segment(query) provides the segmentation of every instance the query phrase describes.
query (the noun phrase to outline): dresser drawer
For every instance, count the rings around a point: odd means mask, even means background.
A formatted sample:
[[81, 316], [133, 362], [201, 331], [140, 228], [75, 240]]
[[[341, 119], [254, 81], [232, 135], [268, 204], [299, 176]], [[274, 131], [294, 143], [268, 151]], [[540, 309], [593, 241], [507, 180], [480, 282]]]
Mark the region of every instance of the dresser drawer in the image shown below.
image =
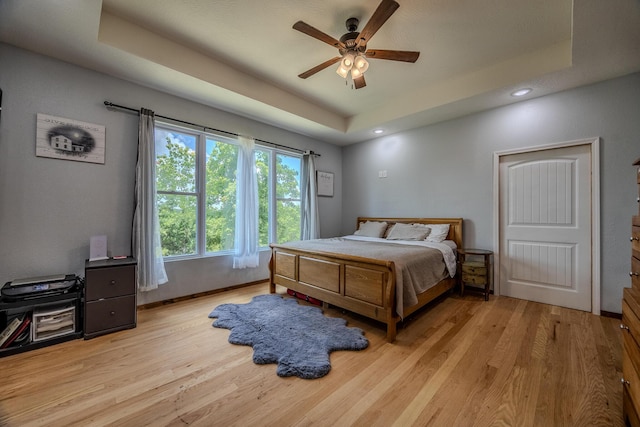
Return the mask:
[[625, 331], [623, 334], [623, 352], [628, 355], [630, 363], [634, 370], [637, 376], [640, 371], [640, 347], [638, 347], [638, 344], [631, 335]]
[[110, 332], [115, 329], [122, 329], [128, 327], [135, 327], [136, 321], [136, 300], [135, 295], [130, 295], [97, 301], [87, 303], [85, 317], [85, 335], [90, 335], [98, 332], [103, 333]]
[[631, 401], [636, 403], [635, 407], [636, 413], [638, 410], [638, 402], [640, 402], [640, 380], [636, 371], [631, 361], [630, 356], [626, 351], [623, 351], [623, 357], [622, 366], [624, 383], [624, 387], [631, 397]]
[[632, 287], [637, 290], [640, 291], [640, 259], [636, 258], [637, 257], [632, 257], [631, 260], [631, 267], [630, 271], [631, 281]]
[[622, 313], [622, 327], [624, 328], [625, 334], [629, 334], [638, 343], [640, 343], [640, 291], [630, 288], [623, 288]]
[[87, 301], [93, 301], [101, 299], [131, 294], [135, 294], [135, 265], [120, 266], [91, 269], [86, 270], [85, 296]]
[[640, 259], [640, 216], [636, 216], [638, 217], [633, 217], [633, 224], [631, 232], [631, 239], [632, 253], [635, 257]]
[[625, 422], [632, 427], [640, 427], [640, 419], [638, 416], [636, 408], [635, 408], [627, 389], [625, 388], [623, 392], [623, 410]]

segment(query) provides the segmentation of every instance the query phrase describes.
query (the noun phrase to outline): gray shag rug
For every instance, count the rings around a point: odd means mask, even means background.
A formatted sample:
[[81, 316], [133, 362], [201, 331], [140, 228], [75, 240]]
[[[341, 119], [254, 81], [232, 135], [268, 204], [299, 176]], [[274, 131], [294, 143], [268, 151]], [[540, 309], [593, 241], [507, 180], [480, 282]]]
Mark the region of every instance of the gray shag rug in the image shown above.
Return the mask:
[[277, 375], [282, 377], [293, 376], [308, 379], [324, 377], [330, 370], [329, 352], [340, 350], [360, 350], [368, 347], [368, 341], [361, 328], [346, 327], [346, 320], [339, 318], [332, 318], [324, 316], [320, 308], [298, 304], [296, 299], [283, 297], [275, 294], [257, 295], [248, 304], [223, 304], [217, 307], [209, 314], [209, 318], [218, 318], [213, 323], [213, 327], [230, 329], [229, 343], [252, 346], [254, 350], [253, 361], [257, 364], [277, 363]]

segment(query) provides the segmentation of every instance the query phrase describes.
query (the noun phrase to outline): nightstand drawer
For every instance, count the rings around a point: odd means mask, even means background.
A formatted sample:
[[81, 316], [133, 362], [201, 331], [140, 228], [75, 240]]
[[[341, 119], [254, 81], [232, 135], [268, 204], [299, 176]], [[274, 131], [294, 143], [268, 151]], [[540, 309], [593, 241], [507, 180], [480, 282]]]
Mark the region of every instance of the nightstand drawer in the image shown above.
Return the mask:
[[466, 283], [474, 284], [479, 285], [484, 285], [487, 283], [487, 279], [486, 275], [474, 275], [466, 273], [463, 272], [462, 277], [462, 281]]
[[467, 273], [471, 275], [483, 275], [483, 276], [487, 274], [487, 270], [485, 265], [483, 264], [485, 263], [475, 262], [465, 262], [462, 266], [462, 270], [463, 274]]
[[91, 301], [136, 293], [135, 284], [135, 265], [126, 265], [124, 266], [119, 266], [86, 270], [85, 296], [87, 301]]
[[85, 335], [90, 335], [97, 332], [104, 333], [120, 328], [123, 329], [127, 327], [135, 327], [136, 321], [136, 302], [135, 295], [126, 296], [106, 299], [87, 303], [85, 317]]

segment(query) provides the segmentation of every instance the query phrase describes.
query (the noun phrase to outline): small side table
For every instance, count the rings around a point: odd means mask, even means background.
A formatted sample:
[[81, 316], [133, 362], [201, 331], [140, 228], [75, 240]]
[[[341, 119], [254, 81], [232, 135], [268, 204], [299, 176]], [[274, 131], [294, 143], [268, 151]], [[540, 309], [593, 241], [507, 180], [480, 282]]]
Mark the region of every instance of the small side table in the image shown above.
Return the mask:
[[[492, 282], [491, 268], [493, 256], [493, 251], [488, 250], [471, 248], [472, 249], [458, 249], [459, 261], [462, 270], [460, 288], [461, 297], [464, 294], [465, 284], [478, 285], [484, 286], [484, 291], [485, 301], [488, 301]], [[481, 289], [476, 286], [470, 286], [470, 288]]]

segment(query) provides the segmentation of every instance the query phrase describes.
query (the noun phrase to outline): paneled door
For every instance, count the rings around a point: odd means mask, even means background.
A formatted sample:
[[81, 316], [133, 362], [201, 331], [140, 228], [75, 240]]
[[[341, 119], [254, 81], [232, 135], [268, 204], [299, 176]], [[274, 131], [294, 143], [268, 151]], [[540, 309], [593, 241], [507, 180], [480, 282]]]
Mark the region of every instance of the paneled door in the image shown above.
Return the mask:
[[572, 146], [501, 156], [499, 166], [500, 294], [513, 297], [587, 311], [592, 311], [592, 274], [591, 149], [589, 145]]

